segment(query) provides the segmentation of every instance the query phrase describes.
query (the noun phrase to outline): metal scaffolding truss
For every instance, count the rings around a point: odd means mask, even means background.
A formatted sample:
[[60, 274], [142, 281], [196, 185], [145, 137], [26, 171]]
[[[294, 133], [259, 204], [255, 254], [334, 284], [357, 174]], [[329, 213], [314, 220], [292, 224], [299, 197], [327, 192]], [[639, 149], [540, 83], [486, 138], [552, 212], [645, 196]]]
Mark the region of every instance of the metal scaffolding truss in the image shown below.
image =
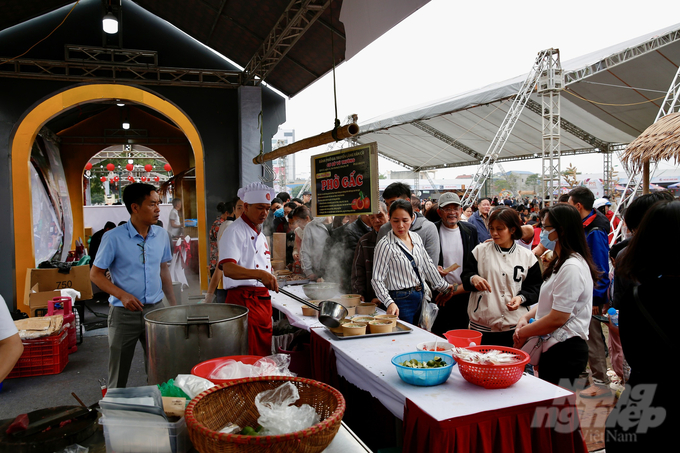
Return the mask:
[[448, 135], [429, 125], [421, 121], [413, 121], [411, 124], [421, 130], [429, 134], [443, 142], [477, 159], [482, 160], [484, 156], [474, 150], [466, 145], [454, 139]]
[[[680, 104], [679, 100], [680, 94], [680, 67], [676, 73], [670, 85], [664, 100], [658, 112], [654, 123], [666, 115], [680, 111]], [[617, 215], [631, 204], [643, 182], [643, 176], [635, 173], [626, 169], [629, 174], [629, 179], [625, 190], [612, 218], [612, 229], [613, 227], [613, 222]], [[622, 221], [614, 232], [614, 242], [618, 239], [621, 233]], [[650, 182], [658, 166], [658, 160], [650, 169]], [[622, 147], [621, 152], [626, 149]]]
[[612, 160], [613, 152], [608, 149], [603, 152], [603, 189], [604, 195], [611, 195], [610, 190], [612, 187], [613, 180], [612, 182], [613, 163]]
[[[559, 121], [561, 130], [568, 132], [574, 136], [593, 146], [595, 153], [598, 149], [604, 151], [609, 145], [609, 143], [598, 138], [565, 119], [560, 117]], [[541, 106], [539, 103], [529, 99], [526, 106], [527, 109], [539, 115], [543, 114]]]
[[560, 92], [563, 88], [564, 83], [559, 54], [559, 49], [549, 49], [546, 53], [538, 84], [538, 92], [541, 98], [542, 130], [542, 199], [545, 206], [554, 204], [559, 196], [559, 190], [561, 186], [561, 137]]
[[607, 71], [614, 67], [627, 61], [648, 53], [654, 52], [667, 45], [680, 40], [680, 30], [673, 30], [669, 32], [654, 38], [634, 47], [628, 48], [620, 52], [611, 55], [593, 64], [578, 70], [565, 73], [565, 84], [569, 85], [591, 76], [600, 72]]
[[258, 83], [265, 80], [267, 76], [302, 36], [321, 15], [330, 4], [332, 0], [292, 0], [258, 50], [251, 58], [245, 67], [245, 82], [251, 82]]
[[518, 93], [514, 98], [512, 103], [505, 117], [474, 176], [470, 185], [466, 190], [462, 200], [462, 204], [472, 203], [478, 198], [480, 190], [491, 173], [492, 173], [494, 164], [497, 160], [517, 121], [545, 69], [550, 65], [553, 59], [553, 52], [559, 52], [553, 49], [550, 49], [539, 52], [532, 68]]
[[243, 73], [239, 71], [213, 70], [186, 68], [178, 68], [157, 66], [157, 52], [151, 51], [104, 48], [81, 46], [65, 46], [65, 61], [26, 59], [12, 59], [0, 58], [0, 77], [8, 77], [30, 79], [46, 79], [77, 82], [107, 81], [128, 82], [145, 85], [182, 86], [225, 88], [237, 88], [243, 84]]
[[679, 109], [680, 105], [678, 102], [678, 99], [680, 95], [680, 67], [679, 67], [669, 88], [666, 95], [664, 100], [658, 112], [654, 122], [658, 121], [662, 117], [667, 115], [671, 113], [675, 113]]

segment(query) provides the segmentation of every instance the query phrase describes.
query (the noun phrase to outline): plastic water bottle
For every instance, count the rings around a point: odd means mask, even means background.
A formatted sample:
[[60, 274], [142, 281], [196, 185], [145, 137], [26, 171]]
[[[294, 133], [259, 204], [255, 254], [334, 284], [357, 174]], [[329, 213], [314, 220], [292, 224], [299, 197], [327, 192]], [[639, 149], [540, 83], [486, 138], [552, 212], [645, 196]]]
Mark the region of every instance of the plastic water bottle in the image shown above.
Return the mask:
[[[544, 340], [548, 340], [551, 336], [551, 334], [545, 334], [547, 335], [543, 335], [540, 337]], [[530, 318], [529, 323], [530, 324], [536, 321], [534, 318]]]
[[607, 312], [609, 317], [609, 321], [613, 326], [618, 327], [619, 321], [619, 310], [614, 309], [616, 308], [610, 307]]

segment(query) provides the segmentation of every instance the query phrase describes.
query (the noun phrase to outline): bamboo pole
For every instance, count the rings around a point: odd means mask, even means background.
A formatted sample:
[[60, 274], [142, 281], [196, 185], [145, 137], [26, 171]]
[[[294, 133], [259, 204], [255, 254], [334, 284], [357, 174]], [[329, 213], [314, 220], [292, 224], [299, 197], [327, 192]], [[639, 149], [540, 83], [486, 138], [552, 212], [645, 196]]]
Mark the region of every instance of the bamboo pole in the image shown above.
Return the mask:
[[292, 154], [302, 150], [326, 144], [348, 138], [357, 135], [359, 131], [359, 127], [356, 123], [352, 123], [337, 129], [337, 140], [332, 136], [332, 130], [321, 134], [298, 141], [286, 146], [278, 148], [271, 152], [256, 157], [252, 160], [254, 164], [259, 164]]
[[643, 188], [642, 194], [645, 195], [650, 193], [650, 162], [651, 161], [647, 160], [643, 162], [643, 176], [642, 180]]

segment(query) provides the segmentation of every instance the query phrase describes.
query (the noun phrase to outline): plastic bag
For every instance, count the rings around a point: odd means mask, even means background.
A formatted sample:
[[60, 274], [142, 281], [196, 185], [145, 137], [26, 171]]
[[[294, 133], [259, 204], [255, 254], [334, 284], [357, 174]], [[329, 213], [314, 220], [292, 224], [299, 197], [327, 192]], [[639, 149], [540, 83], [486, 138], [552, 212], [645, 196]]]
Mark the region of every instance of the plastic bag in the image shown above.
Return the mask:
[[315, 409], [307, 404], [304, 404], [299, 407], [293, 405], [299, 398], [299, 393], [297, 387], [289, 381], [275, 389], [262, 392], [255, 397], [255, 404], [260, 415], [257, 423], [263, 427], [261, 435], [276, 435], [289, 433], [305, 429], [320, 422], [320, 418]]
[[210, 379], [238, 379], [250, 377], [271, 376], [287, 376], [296, 377], [295, 373], [290, 372], [288, 368], [290, 364], [290, 356], [286, 354], [277, 354], [260, 359], [254, 364], [250, 365], [230, 359], [216, 367], [208, 377]]
[[187, 399], [192, 399], [199, 394], [215, 386], [215, 384], [204, 378], [187, 374], [179, 374], [174, 381], [174, 385], [183, 391], [189, 398]]
[[431, 302], [423, 301], [421, 309], [420, 327], [430, 332], [433, 325], [438, 314], [439, 308], [436, 304]]
[[171, 379], [164, 383], [158, 384], [158, 387], [163, 397], [178, 397], [188, 399], [192, 399], [178, 386], [177, 386], [173, 379]]

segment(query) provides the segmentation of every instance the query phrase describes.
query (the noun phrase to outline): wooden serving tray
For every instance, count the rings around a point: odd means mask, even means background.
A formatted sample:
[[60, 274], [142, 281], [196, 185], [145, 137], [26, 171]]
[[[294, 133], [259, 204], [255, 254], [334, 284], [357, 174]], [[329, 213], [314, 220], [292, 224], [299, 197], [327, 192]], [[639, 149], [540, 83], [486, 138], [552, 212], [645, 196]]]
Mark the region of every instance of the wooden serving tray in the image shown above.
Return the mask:
[[345, 336], [341, 333], [335, 333], [326, 327], [327, 331], [332, 338], [336, 340], [347, 340], [374, 337], [389, 336], [393, 335], [406, 334], [410, 333], [414, 330], [398, 321], [397, 322], [395, 327], [394, 327], [392, 332], [384, 333], [367, 333], [363, 335]]

